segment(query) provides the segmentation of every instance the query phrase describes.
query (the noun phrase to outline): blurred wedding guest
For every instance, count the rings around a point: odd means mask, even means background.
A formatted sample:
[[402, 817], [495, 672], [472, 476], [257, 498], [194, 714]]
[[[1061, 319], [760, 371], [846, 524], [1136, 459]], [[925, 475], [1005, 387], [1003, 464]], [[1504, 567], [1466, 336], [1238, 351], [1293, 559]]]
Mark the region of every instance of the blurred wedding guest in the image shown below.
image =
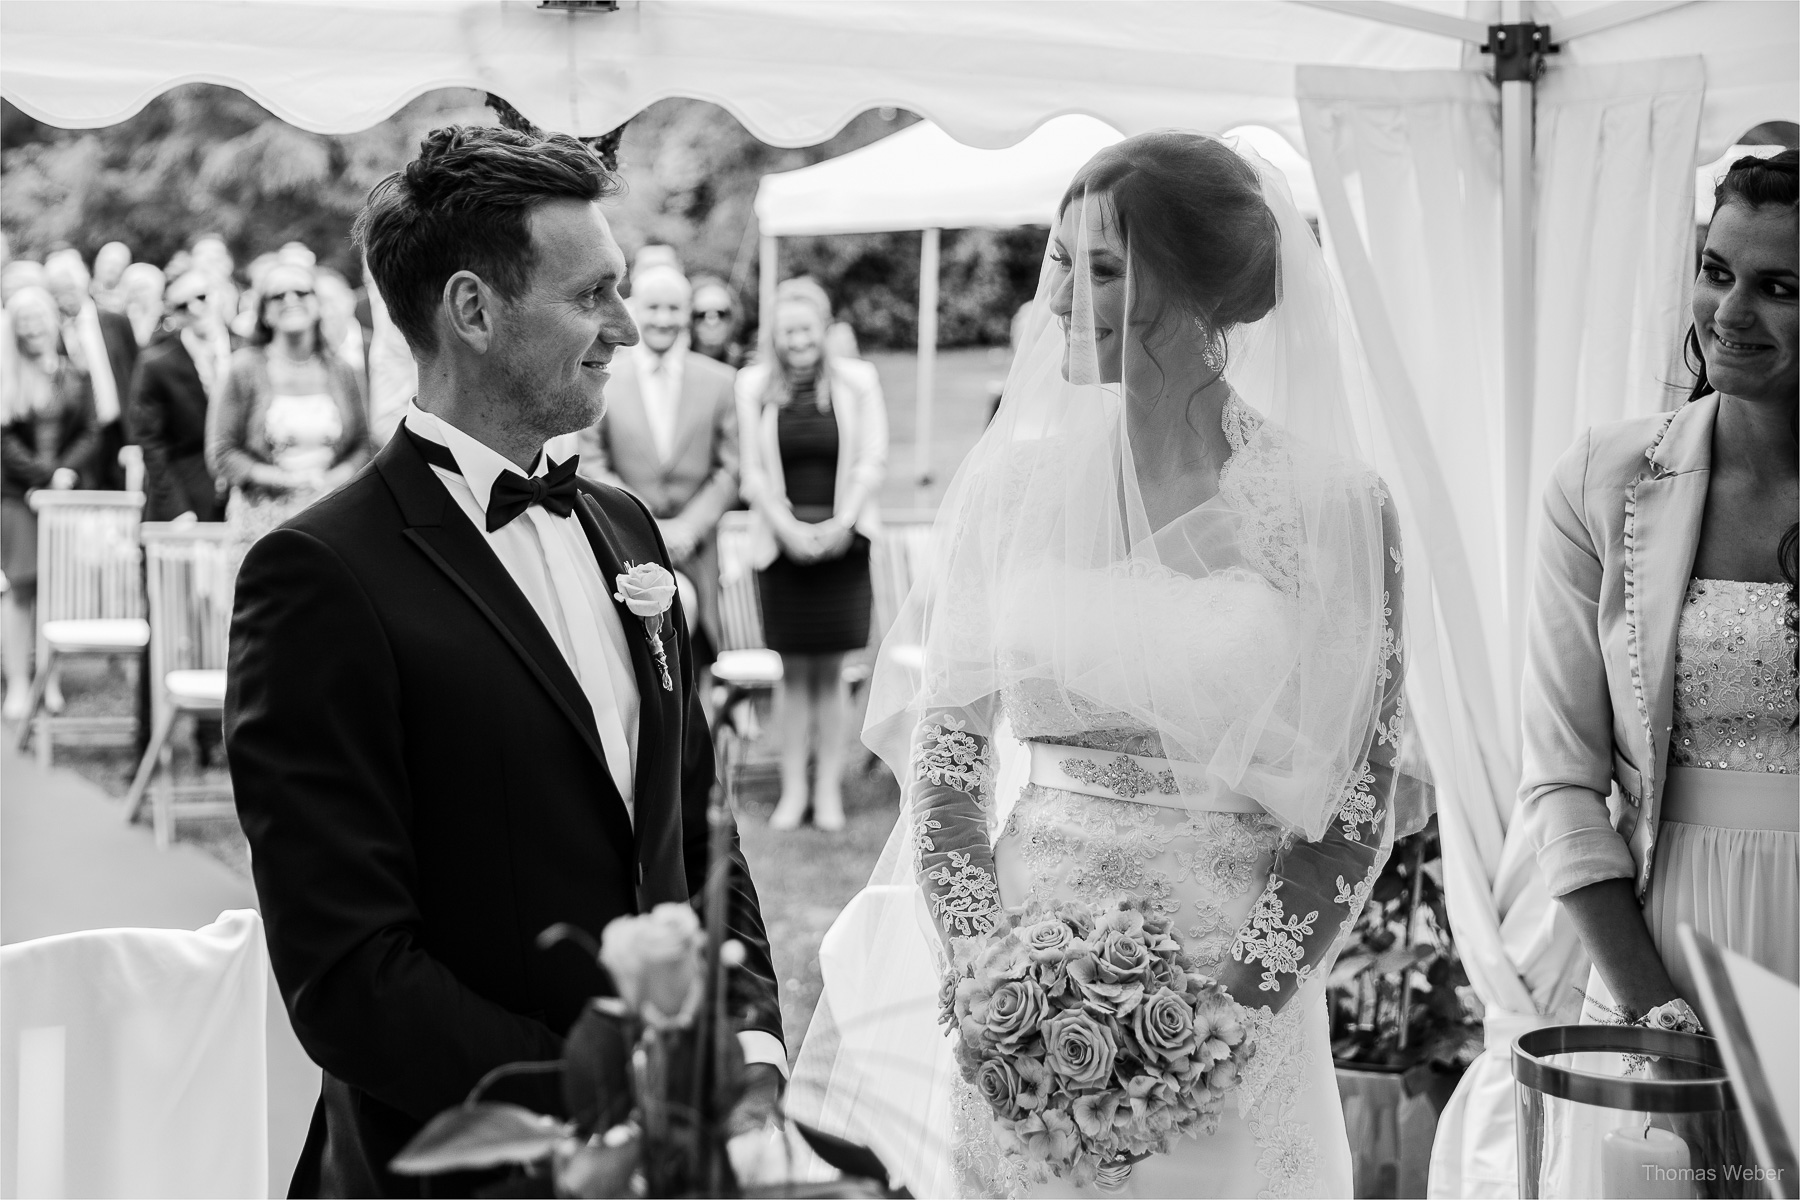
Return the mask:
[[735, 293], [725, 281], [713, 275], [699, 275], [692, 280], [692, 316], [689, 329], [691, 350], [733, 368], [743, 365], [744, 348], [739, 342], [742, 320], [742, 312]]
[[169, 285], [163, 331], [138, 358], [126, 411], [146, 466], [144, 520], [165, 521], [188, 515], [205, 522], [222, 519], [217, 490], [206, 463], [205, 444], [210, 396], [227, 377], [230, 361], [229, 339], [211, 315], [208, 291], [213, 282], [204, 274], [194, 270]]
[[[885, 474], [887, 438], [885, 403], [874, 368], [865, 362], [834, 357], [825, 346], [832, 305], [814, 280], [787, 280], [777, 290], [773, 327], [764, 333], [765, 353], [737, 376], [742, 492], [753, 512], [753, 546], [766, 644], [782, 654], [784, 677], [777, 696], [782, 736], [782, 796], [770, 823], [777, 828], [796, 828], [810, 807], [816, 827], [832, 831], [843, 827], [841, 781], [847, 747], [848, 699], [841, 677], [844, 656], [869, 644], [871, 614], [870, 539], [879, 528], [875, 497]], [[815, 751], [818, 769], [809, 794], [806, 764]]]
[[324, 346], [312, 270], [283, 264], [268, 272], [252, 343], [233, 354], [224, 384], [213, 397], [207, 419], [206, 462], [215, 481], [227, 493], [226, 518], [240, 547], [248, 545], [350, 478], [369, 457], [366, 411], [357, 374]]
[[124, 242], [112, 241], [103, 245], [95, 255], [91, 293], [102, 310], [123, 313], [125, 300], [121, 287], [123, 274], [132, 262], [131, 249]]
[[357, 296], [343, 276], [332, 268], [314, 268], [315, 286], [320, 305], [322, 330], [327, 345], [333, 353], [366, 380], [366, 347], [362, 327], [356, 318]]
[[25, 259], [16, 259], [7, 262], [4, 268], [0, 268], [0, 304], [4, 304], [18, 291], [28, 287], [46, 288], [45, 269], [41, 263]]
[[[190, 246], [191, 267], [209, 275], [214, 283], [210, 295], [216, 318], [229, 326], [239, 309], [239, 291], [234, 279], [235, 261], [224, 239], [216, 234], [208, 233], [196, 237]], [[166, 269], [171, 278], [184, 274], [186, 268], [179, 270], [172, 263]]]
[[737, 372], [688, 348], [691, 290], [687, 278], [667, 264], [651, 266], [633, 277], [630, 305], [640, 333], [640, 344], [615, 354], [605, 410], [599, 422], [580, 435], [581, 473], [629, 490], [645, 503], [657, 521], [676, 568], [690, 578], [698, 591], [699, 625], [709, 645], [695, 651], [706, 662], [718, 645], [718, 569], [715, 536], [718, 521], [737, 499], [738, 442], [733, 381]]
[[244, 274], [250, 290], [261, 291], [264, 281], [269, 270], [280, 262], [279, 255], [273, 251], [268, 251], [254, 257], [245, 267]]
[[34, 286], [15, 291], [5, 307], [14, 338], [2, 397], [4, 425], [0, 427], [0, 566], [9, 584], [3, 603], [3, 633], [7, 686], [3, 712], [8, 719], [22, 718], [28, 705], [35, 632], [33, 617], [37, 578], [37, 521], [26, 500], [28, 492], [42, 488], [67, 489], [78, 487], [97, 440], [89, 379], [72, 365], [62, 351], [59, 307], [48, 292]]
[[317, 264], [317, 257], [314, 251], [303, 242], [291, 241], [282, 245], [276, 252], [276, 260], [283, 264], [314, 268]]
[[366, 289], [372, 323], [368, 353], [369, 415], [372, 445], [377, 448], [384, 447], [399, 426], [409, 403], [417, 391], [417, 366], [405, 339], [393, 322], [373, 275], [365, 268]]
[[1800, 982], [1800, 699], [1800, 638], [1796, 632], [1797, 391], [1800, 317], [1797, 313], [1796, 153], [1792, 149], [1770, 160], [1738, 159], [1721, 182], [1695, 285], [1687, 350], [1699, 380], [1676, 412], [1593, 427], [1560, 460], [1546, 491], [1524, 677], [1521, 806], [1549, 887], [1571, 918], [1595, 966], [1586, 1017], [1698, 1029], [1695, 982], [1675, 936], [1681, 922], [1793, 983]]
[[123, 303], [122, 312], [131, 324], [135, 338], [140, 348], [149, 344], [162, 325], [166, 277], [161, 269], [152, 264], [140, 262], [130, 264], [123, 273], [118, 291]]
[[95, 451], [84, 482], [93, 487], [117, 490], [126, 484], [118, 453], [128, 440], [122, 408], [138, 352], [138, 342], [130, 321], [120, 313], [101, 311], [90, 293], [91, 278], [78, 253], [71, 251], [53, 254], [45, 265], [46, 284], [59, 309], [63, 352], [76, 368], [88, 374], [98, 434]]

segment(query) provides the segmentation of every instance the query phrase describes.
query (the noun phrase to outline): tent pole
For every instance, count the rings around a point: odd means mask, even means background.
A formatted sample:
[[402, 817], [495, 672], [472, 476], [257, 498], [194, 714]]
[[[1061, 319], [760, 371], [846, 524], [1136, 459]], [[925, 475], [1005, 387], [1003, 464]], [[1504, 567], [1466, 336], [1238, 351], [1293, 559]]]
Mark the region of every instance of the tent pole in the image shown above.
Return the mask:
[[938, 332], [940, 229], [927, 227], [922, 234], [918, 323], [917, 379], [915, 430], [915, 485], [923, 490], [931, 481], [931, 446], [933, 430], [934, 371]]
[[779, 278], [778, 269], [778, 245], [776, 236], [764, 234], [760, 239], [759, 275], [758, 281], [759, 345], [772, 339], [776, 291]]
[[[1502, 329], [1504, 420], [1504, 474], [1507, 600], [1512, 647], [1522, 645], [1525, 599], [1527, 528], [1532, 505], [1529, 493], [1535, 381], [1534, 210], [1534, 83], [1528, 78], [1501, 81], [1502, 219]], [[1502, 22], [1524, 21], [1522, 0], [1502, 0]]]

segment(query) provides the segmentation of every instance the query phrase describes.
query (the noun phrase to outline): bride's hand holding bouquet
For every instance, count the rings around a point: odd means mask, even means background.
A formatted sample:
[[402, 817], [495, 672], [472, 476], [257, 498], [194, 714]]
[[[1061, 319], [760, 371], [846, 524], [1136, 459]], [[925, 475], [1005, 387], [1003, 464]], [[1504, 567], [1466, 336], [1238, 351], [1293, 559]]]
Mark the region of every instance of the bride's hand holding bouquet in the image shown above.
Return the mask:
[[995, 929], [982, 938], [960, 941], [940, 999], [940, 1019], [955, 1031], [960, 1072], [990, 1106], [999, 1142], [1045, 1172], [1079, 1184], [1121, 1182], [1134, 1161], [1168, 1151], [1179, 1137], [1215, 1130], [1226, 1100], [1254, 1051], [1243, 1009], [1210, 977], [1185, 969], [1166, 920], [1146, 914], [1138, 901], [1122, 898], [1112, 908], [1036, 901], [1002, 914]]

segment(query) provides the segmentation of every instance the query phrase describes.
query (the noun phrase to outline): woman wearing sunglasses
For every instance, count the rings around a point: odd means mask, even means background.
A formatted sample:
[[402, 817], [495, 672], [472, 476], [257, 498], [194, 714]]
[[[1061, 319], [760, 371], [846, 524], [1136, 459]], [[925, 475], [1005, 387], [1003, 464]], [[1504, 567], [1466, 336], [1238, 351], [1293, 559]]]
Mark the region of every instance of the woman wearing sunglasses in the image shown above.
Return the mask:
[[229, 493], [225, 512], [236, 541], [245, 547], [350, 478], [369, 457], [367, 416], [361, 384], [354, 370], [329, 352], [320, 327], [320, 309], [311, 268], [284, 262], [267, 272], [250, 345], [234, 353], [229, 373], [208, 413], [206, 458], [219, 490]]
[[739, 340], [741, 314], [736, 297], [727, 283], [715, 276], [701, 275], [692, 279], [691, 349], [735, 369], [743, 365], [744, 352]]

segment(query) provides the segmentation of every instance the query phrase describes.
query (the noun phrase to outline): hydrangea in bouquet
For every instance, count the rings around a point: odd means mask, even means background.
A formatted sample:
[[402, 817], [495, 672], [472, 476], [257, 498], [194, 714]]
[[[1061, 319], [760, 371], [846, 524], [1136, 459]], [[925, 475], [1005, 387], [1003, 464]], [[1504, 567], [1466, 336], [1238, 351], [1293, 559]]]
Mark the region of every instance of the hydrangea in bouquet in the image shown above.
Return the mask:
[[958, 1068], [991, 1108], [999, 1145], [1021, 1156], [1040, 1182], [1050, 1173], [1079, 1185], [1118, 1186], [1138, 1159], [1169, 1151], [1178, 1137], [1214, 1131], [1227, 1098], [1254, 1052], [1244, 1011], [1211, 977], [1185, 969], [1166, 920], [1146, 913], [1138, 901], [1122, 897], [1109, 909], [1078, 902], [1032, 902], [1001, 915], [996, 929], [960, 953], [940, 998], [942, 1022], [956, 1031]]

